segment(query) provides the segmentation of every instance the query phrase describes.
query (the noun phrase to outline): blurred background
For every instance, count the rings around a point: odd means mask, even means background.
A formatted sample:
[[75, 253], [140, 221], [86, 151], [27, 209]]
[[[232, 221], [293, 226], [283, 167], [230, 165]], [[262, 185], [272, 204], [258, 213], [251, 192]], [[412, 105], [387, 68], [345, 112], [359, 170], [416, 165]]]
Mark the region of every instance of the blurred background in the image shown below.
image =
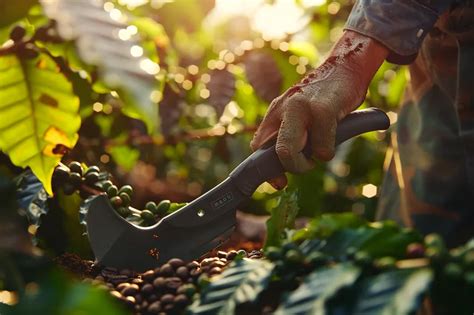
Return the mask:
[[[114, 34], [122, 42], [134, 41], [140, 43], [130, 47], [130, 54], [135, 58], [148, 57], [139, 66], [153, 77], [152, 110], [139, 115], [130, 110], [129, 99], [111, 84], [117, 81], [131, 91], [132, 98], [140, 100], [146, 91], [146, 84], [135, 84], [129, 77], [121, 76], [104, 66], [123, 48], [104, 37], [110, 25], [97, 21], [93, 28], [88, 23], [88, 11], [78, 1], [76, 10], [52, 10], [50, 5], [41, 5], [32, 0], [23, 0], [17, 5], [4, 3], [6, 16], [13, 16], [27, 7], [27, 16], [15, 22], [3, 21], [0, 31], [0, 41], [7, 50], [12, 30], [20, 25], [34, 41], [36, 47], [52, 56], [73, 86], [74, 94], [79, 97], [81, 122], [77, 144], [71, 151], [65, 150], [64, 163], [76, 161], [108, 171], [117, 185], [129, 184], [134, 187], [133, 207], [143, 208], [146, 202], [167, 199], [176, 202], [190, 201], [223, 180], [235, 166], [251, 153], [249, 143], [270, 102], [299, 80], [306, 72], [322, 63], [333, 44], [342, 34], [345, 21], [354, 1], [306, 0], [121, 0], [99, 2], [100, 9], [110, 21], [129, 25]], [[336, 157], [329, 163], [319, 163], [311, 173], [290, 177], [288, 189], [297, 191], [300, 217], [312, 217], [320, 213], [351, 211], [370, 219], [374, 217], [378, 190], [383, 178], [384, 155], [389, 141], [387, 132], [373, 132], [346, 142], [339, 147]], [[394, 123], [397, 116], [395, 112], [402, 97], [408, 74], [405, 68], [386, 63], [381, 67], [370, 86], [367, 98], [362, 107], [377, 107], [386, 111]], [[55, 229], [39, 228], [57, 242], [56, 252], [72, 249], [79, 252], [88, 252], [86, 240], [77, 240], [82, 231], [76, 219], [81, 199], [73, 195], [59, 200], [57, 215], [42, 218]], [[240, 211], [265, 216], [275, 205], [278, 194], [269, 184], [263, 184], [256, 192], [252, 201]], [[2, 168], [18, 174], [6, 155], [1, 154]], [[145, 122], [156, 121], [157, 132], [149, 134]], [[57, 238], [60, 229], [70, 237]], [[121, 67], [120, 62], [114, 61], [113, 67]]]
[[[108, 95], [92, 103], [81, 103], [82, 125], [78, 144], [67, 158], [98, 165], [112, 173], [118, 182], [131, 184], [135, 189], [137, 206], [143, 206], [147, 200], [170, 199], [174, 201], [189, 201], [207, 190], [226, 177], [232, 168], [250, 154], [249, 143], [271, 100], [295, 83], [308, 71], [322, 62], [332, 45], [341, 35], [345, 21], [351, 9], [352, 1], [296, 0], [265, 1], [261, 0], [201, 0], [197, 1], [120, 0], [104, 3], [106, 10], [128, 15], [138, 34], [149, 57], [160, 65], [161, 92], [159, 98], [160, 133], [149, 137], [142, 122], [123, 116], [118, 99]], [[306, 175], [290, 177], [290, 187], [299, 186], [300, 215], [312, 216], [317, 213], [351, 210], [372, 218], [377, 200], [377, 187], [381, 184], [383, 163], [387, 140], [385, 133], [371, 133], [342, 145], [334, 161], [326, 164], [320, 163], [314, 171]], [[373, 106], [385, 109], [395, 121], [395, 110], [402, 96], [407, 77], [405, 69], [385, 63], [375, 77], [363, 107]], [[242, 210], [263, 215], [272, 204], [270, 196], [276, 192], [266, 183], [255, 194], [253, 203]]]

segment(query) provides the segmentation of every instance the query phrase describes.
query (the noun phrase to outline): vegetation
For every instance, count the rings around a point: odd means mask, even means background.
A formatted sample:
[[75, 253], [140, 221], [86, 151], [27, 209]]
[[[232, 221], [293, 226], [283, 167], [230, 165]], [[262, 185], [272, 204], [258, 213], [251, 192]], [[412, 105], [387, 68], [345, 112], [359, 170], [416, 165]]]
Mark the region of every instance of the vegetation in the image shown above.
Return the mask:
[[[473, 244], [449, 251], [435, 235], [424, 239], [415, 231], [402, 229], [391, 223], [372, 223], [377, 200], [377, 186], [381, 184], [383, 159], [389, 133], [370, 133], [341, 145], [334, 160], [305, 175], [290, 176], [288, 189], [278, 193], [266, 183], [257, 190], [252, 201], [241, 210], [259, 215], [271, 214], [264, 255], [230, 251], [210, 268], [211, 261], [170, 263], [144, 274], [96, 267], [86, 260], [93, 258], [82, 224], [89, 196], [105, 192], [119, 214], [136, 225], [149, 226], [224, 179], [233, 167], [250, 154], [249, 142], [270, 101], [300, 79], [310, 69], [318, 65], [340, 34], [351, 7], [351, 1], [304, 0], [299, 1], [111, 0], [106, 2], [61, 0], [0, 1], [0, 293], [0, 313], [13, 314], [127, 313], [124, 304], [144, 312], [180, 312], [186, 308], [190, 313], [273, 312], [281, 314], [323, 312], [346, 314], [390, 313], [411, 314], [420, 307], [423, 297], [430, 296], [436, 306], [453, 314], [472, 310], [467, 302], [473, 291]], [[372, 83], [363, 107], [374, 106], [389, 112], [396, 110], [406, 82], [405, 69], [384, 63]], [[96, 279], [82, 284], [60, 269], [49, 259], [68, 252], [78, 254], [85, 260], [74, 269], [75, 276]], [[299, 216], [311, 220], [305, 229], [295, 229], [294, 224]], [[163, 289], [160, 278], [168, 279], [173, 287]], [[347, 211], [352, 213], [326, 214]]]

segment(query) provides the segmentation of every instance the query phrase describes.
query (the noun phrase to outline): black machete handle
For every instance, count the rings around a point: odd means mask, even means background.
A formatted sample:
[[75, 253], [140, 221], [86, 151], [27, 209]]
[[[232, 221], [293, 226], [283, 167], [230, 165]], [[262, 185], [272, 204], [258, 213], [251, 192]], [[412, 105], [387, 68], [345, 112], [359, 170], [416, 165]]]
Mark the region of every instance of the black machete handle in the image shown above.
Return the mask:
[[[275, 149], [275, 141], [273, 141], [256, 151], [234, 169], [229, 176], [233, 179], [238, 188], [247, 196], [251, 196], [257, 187], [264, 182], [277, 177], [286, 171], [285, 170], [279, 159]], [[339, 122], [336, 131], [336, 145], [356, 136], [367, 132], [379, 130], [386, 130], [390, 125], [388, 116], [382, 111], [376, 108], [371, 108], [352, 112]], [[309, 141], [303, 150], [303, 152], [307, 157], [311, 156], [311, 146]]]

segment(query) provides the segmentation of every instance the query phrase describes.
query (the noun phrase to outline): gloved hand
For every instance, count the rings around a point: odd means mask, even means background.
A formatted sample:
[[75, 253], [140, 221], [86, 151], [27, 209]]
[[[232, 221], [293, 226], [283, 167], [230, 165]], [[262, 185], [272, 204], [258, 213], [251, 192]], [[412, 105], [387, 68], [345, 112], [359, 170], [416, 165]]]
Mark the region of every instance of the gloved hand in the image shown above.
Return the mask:
[[[314, 158], [326, 161], [333, 158], [335, 151], [335, 134], [338, 121], [357, 108], [364, 100], [369, 83], [377, 70], [388, 55], [388, 49], [374, 39], [352, 31], [346, 31], [333, 48], [329, 56], [323, 64], [306, 75], [301, 82], [288, 89], [285, 93], [273, 100], [251, 143], [252, 150], [256, 150], [270, 140], [277, 136], [276, 150], [280, 160], [286, 170], [296, 173], [303, 173], [313, 168], [315, 164]], [[275, 188], [280, 189], [286, 185], [286, 176], [270, 181]], [[312, 156], [309, 160], [302, 152], [308, 138], [311, 142]]]

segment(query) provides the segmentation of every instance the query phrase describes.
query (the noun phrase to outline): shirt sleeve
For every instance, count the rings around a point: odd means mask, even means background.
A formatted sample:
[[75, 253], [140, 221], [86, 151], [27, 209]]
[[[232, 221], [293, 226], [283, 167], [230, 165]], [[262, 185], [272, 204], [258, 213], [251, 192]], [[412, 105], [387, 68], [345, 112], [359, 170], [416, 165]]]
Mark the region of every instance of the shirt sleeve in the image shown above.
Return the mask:
[[390, 51], [387, 61], [398, 64], [407, 64], [412, 62], [415, 58], [423, 40], [436, 22], [439, 16], [453, 4], [463, 1], [455, 0], [358, 0], [352, 10], [345, 27], [346, 30], [351, 30], [373, 38], [385, 45]]

